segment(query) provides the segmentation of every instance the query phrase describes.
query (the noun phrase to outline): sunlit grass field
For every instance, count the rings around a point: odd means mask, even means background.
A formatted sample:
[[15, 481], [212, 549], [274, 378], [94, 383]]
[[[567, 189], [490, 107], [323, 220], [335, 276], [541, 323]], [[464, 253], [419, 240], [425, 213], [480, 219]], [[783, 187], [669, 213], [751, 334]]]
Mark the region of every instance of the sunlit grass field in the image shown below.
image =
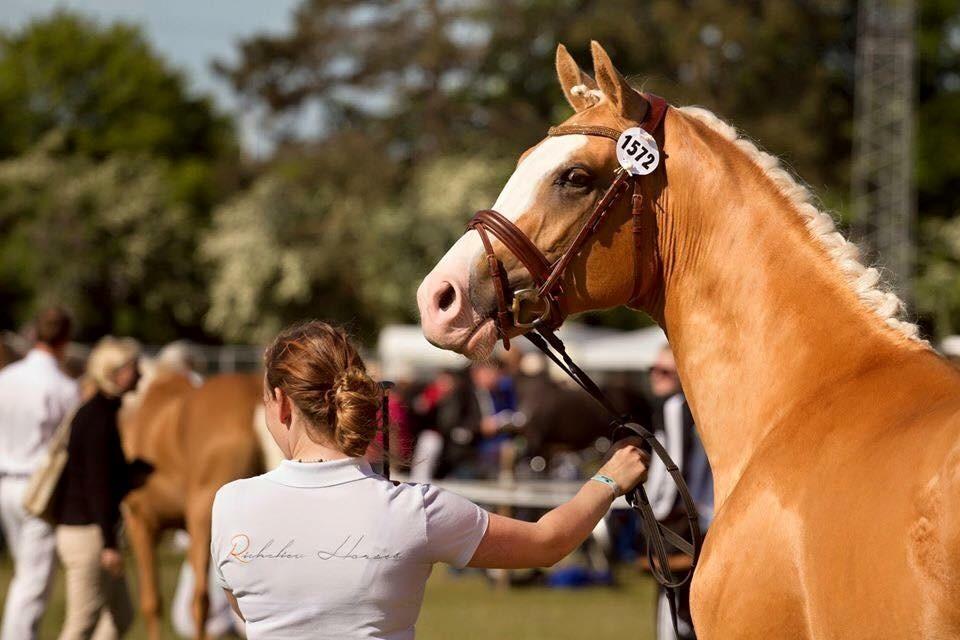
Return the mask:
[[[541, 587], [516, 587], [506, 590], [494, 589], [485, 577], [474, 572], [456, 576], [439, 564], [429, 582], [424, 606], [417, 627], [417, 640], [488, 640], [501, 639], [598, 640], [627, 637], [642, 640], [654, 637], [652, 621], [655, 594], [652, 581], [624, 568], [618, 575], [618, 586], [610, 588], [597, 587], [575, 590], [560, 590]], [[160, 575], [165, 611], [172, 596], [183, 554], [166, 545], [160, 549]], [[55, 640], [63, 619], [65, 602], [62, 575], [58, 575], [51, 601], [42, 625], [41, 640]], [[4, 552], [0, 557], [0, 597], [5, 595], [12, 571], [9, 557]], [[133, 629], [126, 637], [135, 640], [147, 638], [139, 615]], [[127, 565], [132, 597], [136, 607], [136, 586], [132, 558], [128, 557]], [[176, 638], [169, 623], [169, 616], [164, 617], [164, 638]]]

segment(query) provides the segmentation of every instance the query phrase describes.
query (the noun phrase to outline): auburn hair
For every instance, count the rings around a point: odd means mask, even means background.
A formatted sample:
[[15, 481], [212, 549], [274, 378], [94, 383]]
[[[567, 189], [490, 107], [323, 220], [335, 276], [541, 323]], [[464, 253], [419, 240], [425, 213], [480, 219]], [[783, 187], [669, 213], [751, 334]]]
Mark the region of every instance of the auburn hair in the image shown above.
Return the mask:
[[353, 457], [363, 456], [376, 434], [382, 394], [380, 387], [367, 373], [362, 358], [345, 331], [317, 319], [293, 325], [282, 331], [267, 348], [264, 355], [265, 375], [268, 394], [277, 388], [282, 389], [307, 420], [312, 429], [307, 430], [308, 436], [317, 443], [319, 435], [325, 436], [342, 452]]

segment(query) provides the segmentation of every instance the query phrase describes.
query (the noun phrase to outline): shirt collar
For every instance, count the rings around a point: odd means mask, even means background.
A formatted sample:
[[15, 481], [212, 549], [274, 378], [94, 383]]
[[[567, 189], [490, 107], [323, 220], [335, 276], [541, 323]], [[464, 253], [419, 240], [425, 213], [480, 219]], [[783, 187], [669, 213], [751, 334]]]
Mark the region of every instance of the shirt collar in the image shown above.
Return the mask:
[[325, 487], [337, 485], [376, 476], [368, 462], [362, 458], [346, 458], [324, 462], [313, 462], [307, 463], [283, 460], [279, 467], [265, 474], [268, 479], [286, 486], [307, 488], [314, 487]]
[[54, 356], [48, 352], [37, 348], [32, 348], [25, 357], [26, 361], [45, 364], [54, 368], [59, 368], [58, 362]]

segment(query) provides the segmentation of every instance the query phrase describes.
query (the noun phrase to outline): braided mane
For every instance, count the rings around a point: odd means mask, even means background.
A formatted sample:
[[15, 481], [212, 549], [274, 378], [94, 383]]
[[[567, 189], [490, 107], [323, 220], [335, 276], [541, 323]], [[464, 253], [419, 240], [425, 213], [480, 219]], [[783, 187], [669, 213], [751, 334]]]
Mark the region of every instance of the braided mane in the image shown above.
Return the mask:
[[[905, 305], [883, 280], [877, 267], [868, 267], [861, 262], [859, 249], [838, 231], [833, 217], [828, 213], [817, 208], [814, 203], [815, 199], [811, 191], [782, 166], [778, 158], [762, 150], [750, 140], [740, 136], [734, 127], [723, 121], [712, 112], [702, 107], [689, 106], [678, 108], [679, 112], [704, 124], [723, 138], [732, 143], [751, 160], [789, 201], [812, 235], [822, 246], [862, 302], [888, 326], [911, 340], [922, 342], [917, 325], [904, 319]], [[595, 105], [603, 100], [604, 95], [601, 91], [589, 88], [585, 85], [577, 85], [571, 88], [571, 93], [590, 99]]]
[[882, 280], [879, 270], [874, 267], [868, 267], [861, 262], [859, 249], [838, 231], [833, 217], [828, 213], [817, 208], [811, 191], [782, 166], [778, 158], [760, 149], [749, 139], [739, 136], [735, 128], [723, 121], [710, 111], [701, 107], [690, 106], [677, 109], [682, 113], [703, 123], [726, 140], [732, 143], [762, 170], [764, 174], [787, 199], [804, 222], [811, 234], [822, 246], [862, 302], [891, 328], [910, 339], [922, 342], [917, 325], [904, 319], [904, 303]]

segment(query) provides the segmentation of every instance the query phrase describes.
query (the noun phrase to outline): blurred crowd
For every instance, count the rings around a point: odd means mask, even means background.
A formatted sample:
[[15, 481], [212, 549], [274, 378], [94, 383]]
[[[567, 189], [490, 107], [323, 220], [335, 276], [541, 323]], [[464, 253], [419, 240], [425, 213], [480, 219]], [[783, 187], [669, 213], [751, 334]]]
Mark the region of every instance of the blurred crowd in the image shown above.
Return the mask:
[[[444, 478], [489, 480], [507, 477], [512, 480], [539, 479], [578, 480], [591, 477], [610, 447], [611, 423], [602, 408], [540, 354], [513, 352], [471, 365], [466, 371], [442, 371], [423, 384], [400, 380], [391, 398], [390, 410], [399, 462], [406, 462], [413, 480], [422, 482]], [[679, 465], [699, 512], [701, 528], [705, 531], [713, 517], [713, 482], [707, 458], [696, 432], [692, 414], [685, 398], [673, 354], [665, 344], [651, 368], [642, 374], [606, 373], [600, 380], [602, 390], [616, 406], [653, 431]], [[682, 536], [688, 537], [686, 513], [682, 510], [677, 488], [660, 459], [653, 459], [645, 487], [657, 519]], [[615, 510], [604, 523], [614, 560], [643, 563], [644, 543], [635, 512]], [[658, 639], [671, 640], [678, 637], [673, 628], [666, 591], [660, 591], [656, 612]], [[695, 638], [689, 611], [689, 592], [682, 587], [677, 595], [679, 638]], [[595, 573], [576, 579], [584, 584], [604, 580]], [[540, 512], [527, 514], [535, 520]]]
[[[440, 371], [427, 381], [398, 380], [391, 397], [390, 413], [395, 435], [396, 456], [417, 481], [446, 478], [467, 479], [495, 479], [508, 472], [519, 478], [576, 479], [582, 477], [589, 465], [603, 455], [609, 446], [610, 425], [605, 413], [594, 401], [548, 365], [542, 354], [511, 351], [461, 370]], [[652, 408], [649, 389], [642, 375], [617, 374], [604, 377], [604, 391], [639, 420], [648, 424]]]

